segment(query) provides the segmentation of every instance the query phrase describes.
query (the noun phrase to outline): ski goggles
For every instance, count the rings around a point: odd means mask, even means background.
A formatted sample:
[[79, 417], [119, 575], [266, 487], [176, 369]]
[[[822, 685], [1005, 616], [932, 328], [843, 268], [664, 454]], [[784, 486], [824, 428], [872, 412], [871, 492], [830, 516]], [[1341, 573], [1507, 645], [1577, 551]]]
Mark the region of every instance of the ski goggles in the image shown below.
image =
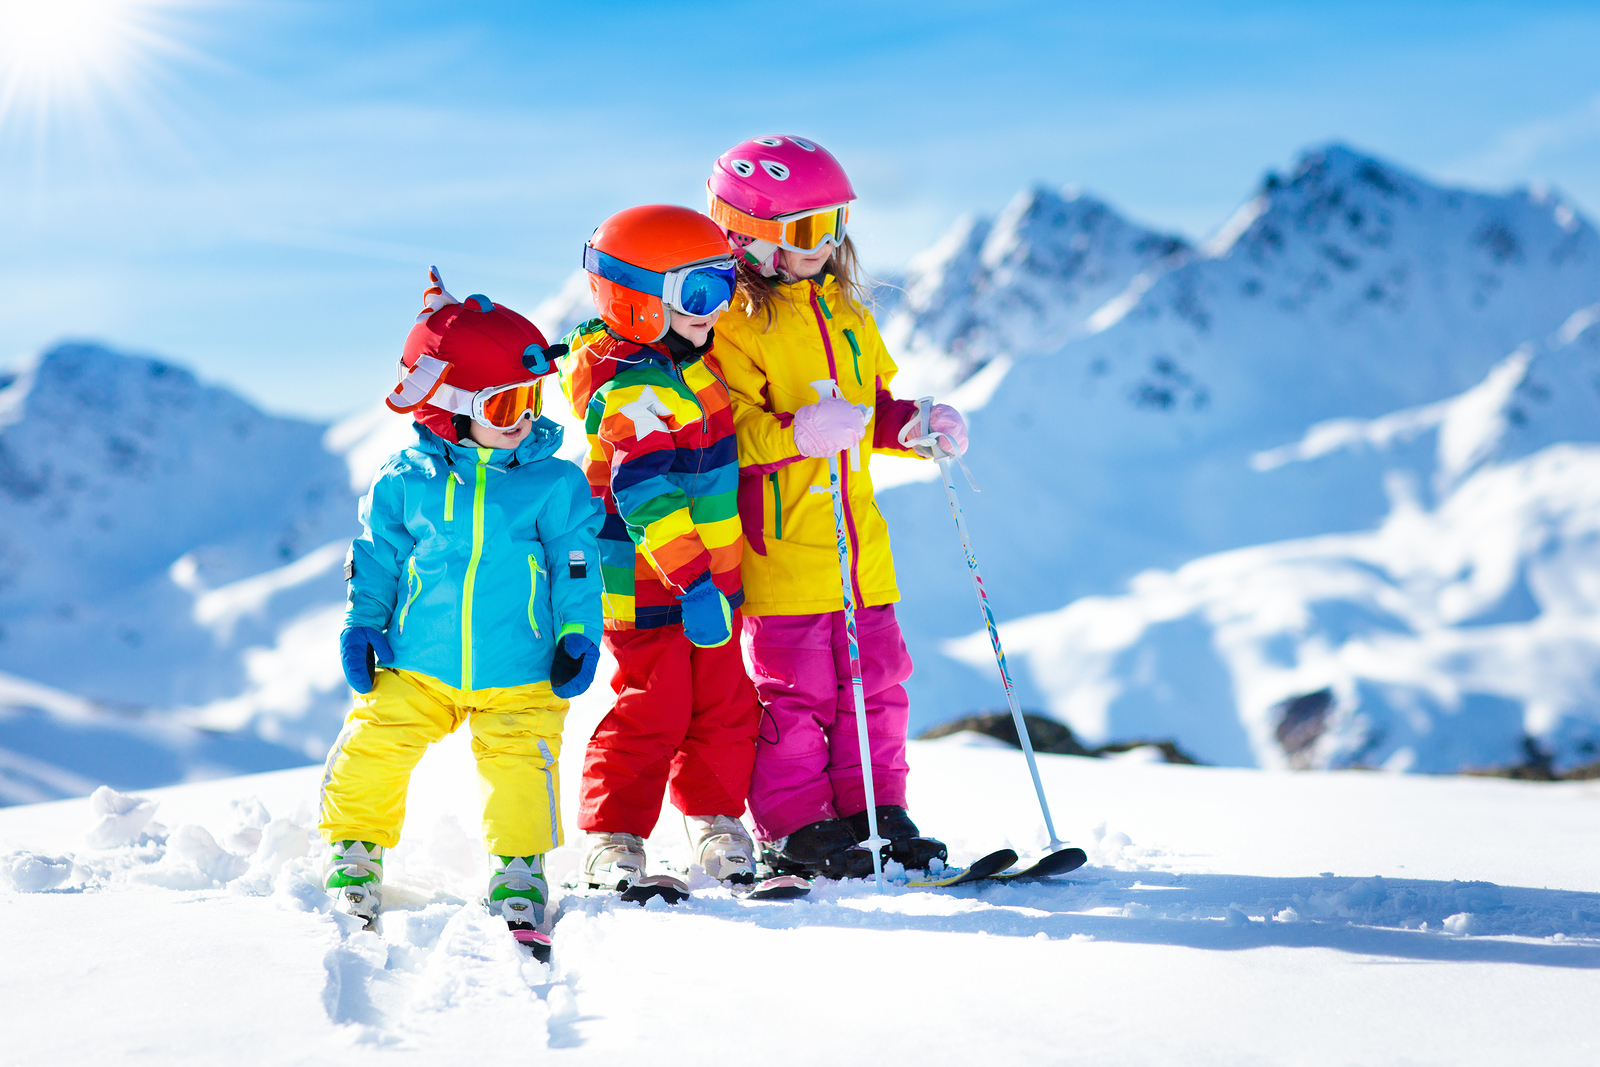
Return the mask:
[[710, 218], [726, 229], [764, 241], [790, 251], [809, 254], [831, 241], [836, 247], [844, 241], [849, 211], [848, 203], [782, 215], [772, 219], [762, 219], [742, 211], [713, 194], [710, 199]]
[[704, 317], [724, 310], [730, 305], [736, 286], [736, 270], [732, 258], [690, 265], [663, 272], [651, 271], [628, 263], [586, 244], [583, 262], [584, 269], [614, 283], [647, 295], [659, 297], [668, 308], [692, 317]]
[[533, 380], [486, 388], [472, 393], [442, 383], [429, 399], [430, 403], [453, 413], [466, 415], [482, 425], [495, 429], [506, 430], [513, 428], [526, 414], [538, 419], [542, 410], [542, 380]]

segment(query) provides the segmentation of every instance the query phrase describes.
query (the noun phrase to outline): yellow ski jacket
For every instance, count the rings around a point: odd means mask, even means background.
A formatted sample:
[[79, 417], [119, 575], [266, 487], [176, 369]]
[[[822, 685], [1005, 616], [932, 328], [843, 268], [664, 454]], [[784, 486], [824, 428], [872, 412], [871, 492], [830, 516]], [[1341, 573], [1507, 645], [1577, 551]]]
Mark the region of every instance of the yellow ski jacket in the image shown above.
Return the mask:
[[739, 513], [747, 545], [741, 564], [747, 616], [817, 614], [843, 610], [843, 599], [831, 494], [810, 489], [829, 486], [828, 460], [800, 455], [791, 428], [795, 411], [820, 399], [812, 382], [832, 377], [848, 402], [867, 405], [874, 412], [859, 447], [860, 470], [850, 470], [849, 452], [840, 457], [850, 567], [857, 606], [875, 606], [899, 600], [887, 526], [874, 498], [868, 460], [876, 450], [914, 456], [898, 444], [898, 432], [917, 411], [913, 401], [895, 400], [887, 390], [897, 371], [869, 311], [850, 307], [833, 275], [775, 286], [772, 327], [765, 329], [765, 315], [751, 316], [741, 298], [716, 324], [716, 346], [732, 401], [740, 458]]

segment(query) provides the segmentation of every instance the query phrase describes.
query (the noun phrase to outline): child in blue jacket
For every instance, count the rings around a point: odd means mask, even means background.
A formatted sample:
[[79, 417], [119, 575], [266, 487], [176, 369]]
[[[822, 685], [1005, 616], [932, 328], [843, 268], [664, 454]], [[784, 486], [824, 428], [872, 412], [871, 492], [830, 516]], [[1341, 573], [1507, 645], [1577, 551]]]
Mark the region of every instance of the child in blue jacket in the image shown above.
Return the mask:
[[399, 841], [410, 774], [426, 747], [468, 721], [484, 795], [483, 830], [493, 869], [487, 900], [522, 942], [548, 944], [541, 928], [548, 894], [541, 855], [562, 842], [557, 765], [568, 698], [584, 691], [593, 679], [602, 625], [597, 535], [605, 516], [579, 468], [554, 456], [563, 438], [560, 426], [540, 416], [541, 376], [553, 370], [544, 336], [524, 317], [477, 294], [460, 303], [446, 293], [435, 270], [423, 309], [407, 340], [399, 384], [387, 402], [393, 410], [414, 415], [417, 440], [387, 460], [360, 506], [362, 533], [353, 543], [346, 567], [348, 602], [341, 651], [345, 675], [359, 696], [325, 764], [319, 828], [331, 847], [324, 882], [350, 912], [371, 920], [381, 904], [382, 853]]

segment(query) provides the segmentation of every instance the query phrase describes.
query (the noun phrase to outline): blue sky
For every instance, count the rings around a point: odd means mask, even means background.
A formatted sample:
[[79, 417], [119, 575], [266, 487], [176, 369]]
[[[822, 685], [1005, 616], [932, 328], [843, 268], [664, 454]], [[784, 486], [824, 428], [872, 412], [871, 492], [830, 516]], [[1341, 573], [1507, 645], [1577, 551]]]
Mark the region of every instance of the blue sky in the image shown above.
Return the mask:
[[[1596, 217], [1600, 197], [1600, 8], [1592, 3], [940, 3], [441, 4], [288, 0], [120, 0], [149, 43], [73, 98], [57, 83], [0, 107], [0, 287], [12, 331], [0, 346], [0, 362], [71, 336], [179, 360], [276, 411], [326, 417], [365, 406], [384, 392], [432, 262], [459, 296], [475, 291], [529, 312], [576, 267], [583, 239], [606, 214], [639, 201], [701, 204], [708, 163], [734, 141], [768, 131], [798, 132], [822, 141], [847, 165], [861, 198], [851, 223], [871, 268], [895, 269], [965, 211], [994, 212], [1027, 183], [1079, 184], [1142, 221], [1201, 238], [1223, 221], [1269, 169], [1284, 169], [1303, 148], [1340, 139], [1436, 179], [1496, 188], [1547, 180]], [[0, 91], [16, 60], [0, 52]]]

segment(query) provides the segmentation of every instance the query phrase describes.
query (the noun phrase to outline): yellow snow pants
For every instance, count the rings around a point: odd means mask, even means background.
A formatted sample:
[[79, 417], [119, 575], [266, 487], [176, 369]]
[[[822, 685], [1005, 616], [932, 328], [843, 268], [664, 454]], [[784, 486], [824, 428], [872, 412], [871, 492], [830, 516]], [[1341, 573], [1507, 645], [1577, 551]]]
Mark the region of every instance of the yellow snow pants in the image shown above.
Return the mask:
[[400, 839], [410, 775], [426, 748], [469, 720], [482, 790], [484, 839], [489, 853], [508, 857], [542, 854], [562, 843], [557, 762], [568, 701], [553, 694], [548, 682], [512, 687], [461, 691], [426, 675], [402, 670], [377, 670], [373, 690], [360, 695], [328, 757], [322, 784], [319, 830], [326, 841], [363, 840], [391, 849]]

